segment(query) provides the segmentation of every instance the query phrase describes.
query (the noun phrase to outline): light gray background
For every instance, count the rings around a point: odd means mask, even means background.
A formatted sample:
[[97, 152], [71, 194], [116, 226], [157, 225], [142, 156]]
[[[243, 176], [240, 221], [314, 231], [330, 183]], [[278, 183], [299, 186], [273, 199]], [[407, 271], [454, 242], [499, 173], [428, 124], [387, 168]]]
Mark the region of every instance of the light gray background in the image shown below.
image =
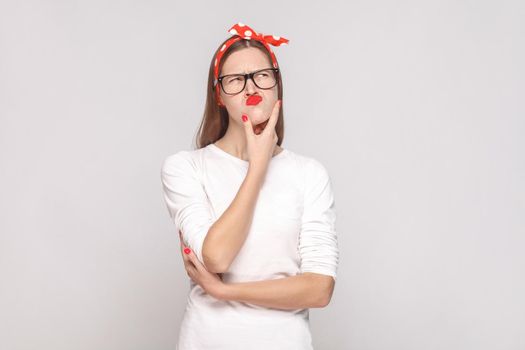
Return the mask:
[[315, 349], [381, 350], [386, 349], [525, 349], [524, 164], [524, 1], [324, 1], [320, 3], [221, 1], [12, 1], [0, 2], [0, 349], [13, 350], [174, 349], [189, 287], [179, 250], [179, 240], [162, 198], [159, 167], [167, 155], [190, 148], [204, 109], [207, 72], [214, 51], [235, 22], [241, 21], [258, 31], [290, 38], [290, 45], [274, 48], [284, 77], [285, 148], [319, 159], [329, 170], [336, 193], [340, 255], [338, 280], [331, 304], [327, 308], [310, 310]]

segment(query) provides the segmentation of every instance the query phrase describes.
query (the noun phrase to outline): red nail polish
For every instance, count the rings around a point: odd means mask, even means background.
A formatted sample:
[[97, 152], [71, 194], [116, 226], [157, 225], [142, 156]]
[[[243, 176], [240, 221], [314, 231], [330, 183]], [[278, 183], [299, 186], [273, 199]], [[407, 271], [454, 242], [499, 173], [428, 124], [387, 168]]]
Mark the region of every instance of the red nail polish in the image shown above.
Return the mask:
[[245, 123], [248, 119], [248, 118], [244, 113], [242, 116], [242, 119]]
[[190, 254], [191, 250], [190, 248], [185, 248], [184, 251], [185, 254]]

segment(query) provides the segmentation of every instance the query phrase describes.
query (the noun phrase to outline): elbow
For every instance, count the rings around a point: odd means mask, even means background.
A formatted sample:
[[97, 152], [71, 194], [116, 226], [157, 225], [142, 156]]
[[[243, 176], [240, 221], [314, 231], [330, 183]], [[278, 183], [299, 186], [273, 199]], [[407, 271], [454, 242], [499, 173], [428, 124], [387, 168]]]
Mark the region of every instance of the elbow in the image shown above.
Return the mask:
[[325, 292], [320, 295], [318, 304], [315, 306], [318, 308], [323, 308], [328, 306], [331, 300], [332, 293], [327, 293]]
[[226, 272], [229, 268], [229, 265], [218, 260], [220, 259], [213, 258], [208, 255], [203, 255], [204, 264], [206, 268], [209, 272], [216, 273], [222, 273]]
[[230, 266], [231, 262], [223, 256], [220, 247], [210, 246], [211, 243], [209, 239], [211, 230], [211, 228], [207, 236], [204, 241], [202, 255], [204, 264], [206, 268], [209, 272], [216, 273], [222, 273], [227, 272]]
[[324, 291], [324, 292], [319, 293], [315, 304], [314, 307], [315, 308], [323, 308], [328, 306], [331, 300], [332, 293], [328, 291]]
[[335, 286], [335, 280], [336, 279], [331, 276], [327, 276], [328, 281], [327, 282], [325, 286], [324, 292], [322, 294], [322, 306], [320, 307], [324, 307], [328, 306], [331, 301], [333, 293]]
[[312, 280], [312, 285], [316, 287], [311, 290], [315, 291], [314, 302], [312, 307], [317, 308], [323, 308], [328, 306], [332, 298], [333, 293], [335, 285], [335, 279], [331, 276], [324, 275], [312, 273], [305, 273], [311, 276]]
[[224, 264], [219, 263], [214, 260], [209, 258], [203, 255], [204, 265], [209, 272], [218, 273], [223, 273], [227, 271], [229, 266], [227, 266]]

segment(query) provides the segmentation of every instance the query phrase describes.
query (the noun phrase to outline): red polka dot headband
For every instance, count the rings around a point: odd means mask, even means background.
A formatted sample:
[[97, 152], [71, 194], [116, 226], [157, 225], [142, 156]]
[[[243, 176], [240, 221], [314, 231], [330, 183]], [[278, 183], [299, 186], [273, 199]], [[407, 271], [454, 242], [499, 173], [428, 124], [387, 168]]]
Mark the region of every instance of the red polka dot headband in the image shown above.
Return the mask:
[[218, 83], [219, 64], [223, 55], [231, 45], [240, 40], [245, 39], [251, 39], [259, 41], [263, 44], [270, 54], [274, 68], [278, 67], [277, 61], [275, 55], [271, 49], [270, 45], [276, 46], [285, 45], [290, 41], [282, 37], [271, 35], [265, 35], [262, 33], [258, 33], [248, 26], [240, 22], [229, 28], [228, 32], [234, 35], [226, 41], [217, 54], [214, 64], [214, 85], [216, 89], [217, 99], [220, 106], [223, 106], [219, 99], [220, 93], [220, 87]]

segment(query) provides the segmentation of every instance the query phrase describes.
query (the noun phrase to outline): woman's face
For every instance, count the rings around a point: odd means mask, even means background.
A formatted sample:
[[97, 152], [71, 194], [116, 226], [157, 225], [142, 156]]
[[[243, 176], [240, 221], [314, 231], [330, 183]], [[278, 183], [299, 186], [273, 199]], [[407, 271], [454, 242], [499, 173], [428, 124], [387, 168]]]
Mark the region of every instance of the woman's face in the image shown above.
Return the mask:
[[[236, 95], [229, 95], [220, 90], [220, 97], [228, 112], [231, 119], [242, 127], [242, 114], [246, 114], [250, 119], [253, 126], [257, 125], [267, 121], [278, 98], [278, 84], [270, 89], [261, 89], [256, 86], [252, 79], [247, 79], [245, 89]], [[224, 63], [219, 76], [250, 73], [261, 69], [273, 67], [264, 53], [256, 48], [250, 47], [235, 52], [230, 55]], [[262, 101], [255, 105], [246, 105], [247, 99], [252, 95], [258, 95], [262, 97]]]

